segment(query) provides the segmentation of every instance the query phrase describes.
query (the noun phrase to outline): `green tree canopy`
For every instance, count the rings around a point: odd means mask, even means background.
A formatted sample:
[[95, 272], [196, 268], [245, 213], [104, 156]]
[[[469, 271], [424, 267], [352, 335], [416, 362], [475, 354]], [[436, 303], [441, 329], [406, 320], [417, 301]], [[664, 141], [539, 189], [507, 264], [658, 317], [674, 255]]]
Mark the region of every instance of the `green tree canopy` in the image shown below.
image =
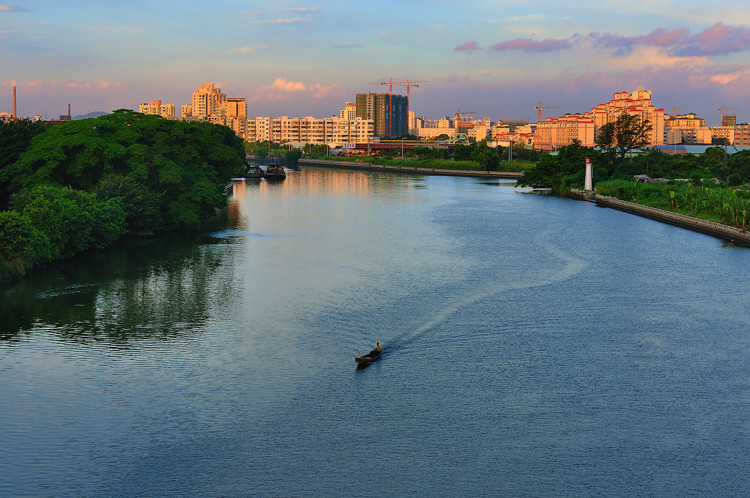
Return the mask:
[[611, 160], [613, 164], [617, 162], [622, 162], [633, 149], [639, 148], [643, 148], [649, 145], [649, 134], [652, 130], [652, 126], [648, 120], [635, 115], [624, 113], [615, 120], [604, 125], [600, 128], [595, 142]]

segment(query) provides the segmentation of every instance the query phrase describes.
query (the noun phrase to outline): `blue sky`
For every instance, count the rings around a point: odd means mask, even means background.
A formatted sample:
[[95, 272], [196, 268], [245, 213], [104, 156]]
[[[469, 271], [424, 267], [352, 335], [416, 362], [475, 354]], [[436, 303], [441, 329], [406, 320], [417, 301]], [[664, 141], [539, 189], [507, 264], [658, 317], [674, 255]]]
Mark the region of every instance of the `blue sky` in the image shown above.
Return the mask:
[[[178, 106], [188, 103], [192, 91], [205, 81], [216, 84], [232, 97], [247, 97], [249, 115], [328, 116], [338, 114], [345, 101], [353, 101], [357, 92], [388, 91], [386, 86], [370, 84], [386, 81], [427, 80], [412, 91], [411, 110], [435, 119], [461, 110], [494, 119], [536, 119], [535, 105], [540, 101], [560, 108], [546, 111], [545, 115], [582, 112], [611, 99], [613, 92], [650, 88], [655, 104], [670, 111], [699, 113], [711, 125], [719, 123], [718, 106], [732, 107], [740, 122], [750, 121], [750, 8], [745, 1], [729, 0], [720, 2], [651, 0], [562, 2], [542, 0], [449, 1], [391, 0], [367, 3], [345, 1], [129, 0], [13, 0], [19, 3], [0, 3], [0, 96], [0, 112], [11, 112], [13, 82], [18, 86], [18, 114], [52, 117], [66, 113], [70, 101], [73, 114], [136, 107], [153, 98]], [[394, 93], [405, 93], [405, 87], [394, 87]]]

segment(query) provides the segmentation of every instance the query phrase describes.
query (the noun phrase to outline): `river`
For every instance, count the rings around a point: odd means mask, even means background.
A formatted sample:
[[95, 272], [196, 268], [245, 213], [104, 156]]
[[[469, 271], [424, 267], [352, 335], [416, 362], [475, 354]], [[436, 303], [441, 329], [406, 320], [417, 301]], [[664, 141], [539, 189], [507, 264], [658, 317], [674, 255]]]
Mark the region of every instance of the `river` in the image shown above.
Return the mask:
[[[302, 167], [281, 183], [237, 182], [233, 187], [225, 226], [202, 234], [176, 235], [88, 255], [0, 287], [0, 496], [504, 496], [745, 495], [750, 489], [750, 251], [707, 236], [588, 203], [520, 192], [508, 181], [387, 174]], [[370, 350], [378, 340], [385, 349], [381, 361], [357, 371], [353, 358]]]

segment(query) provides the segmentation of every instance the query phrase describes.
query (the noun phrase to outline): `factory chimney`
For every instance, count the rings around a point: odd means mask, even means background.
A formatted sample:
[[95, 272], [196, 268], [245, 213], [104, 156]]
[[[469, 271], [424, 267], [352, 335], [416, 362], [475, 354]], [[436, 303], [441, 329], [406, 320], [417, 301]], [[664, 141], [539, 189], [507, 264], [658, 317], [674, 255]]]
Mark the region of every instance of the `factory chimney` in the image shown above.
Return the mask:
[[68, 120], [72, 119], [71, 118], [71, 106], [69, 102], [68, 107]]
[[16, 96], [16, 85], [13, 85], [13, 108], [12, 119], [14, 122], [17, 118]]

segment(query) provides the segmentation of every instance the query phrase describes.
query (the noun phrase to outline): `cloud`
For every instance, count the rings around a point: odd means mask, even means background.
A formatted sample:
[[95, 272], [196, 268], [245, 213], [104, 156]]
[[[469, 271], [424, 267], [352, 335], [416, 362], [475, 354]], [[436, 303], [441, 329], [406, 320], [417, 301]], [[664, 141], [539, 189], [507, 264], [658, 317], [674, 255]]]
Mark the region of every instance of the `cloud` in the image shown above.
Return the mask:
[[738, 27], [727, 26], [719, 22], [696, 35], [687, 37], [680, 46], [673, 48], [676, 55], [696, 56], [707, 55], [721, 55], [744, 51], [750, 48], [750, 28], [744, 26]]
[[320, 8], [314, 7], [293, 7], [291, 8], [287, 8], [284, 10], [291, 12], [313, 13], [323, 12]]
[[259, 92], [249, 98], [249, 100], [256, 101], [277, 101], [290, 100], [298, 97], [318, 99], [326, 98], [338, 89], [338, 85], [334, 84], [329, 86], [325, 86], [317, 82], [313, 84], [306, 84], [300, 81], [291, 81], [281, 77], [277, 77], [272, 84], [261, 88]]
[[625, 36], [613, 33], [605, 33], [591, 32], [584, 36], [575, 34], [567, 38], [548, 38], [539, 41], [532, 38], [519, 38], [499, 42], [489, 47], [490, 51], [506, 51], [546, 52], [587, 47], [613, 49], [616, 56], [626, 56], [632, 53], [636, 47], [656, 47], [673, 57], [699, 57], [730, 54], [750, 50], [750, 27], [740, 26], [735, 28], [719, 22], [696, 34], [692, 34], [689, 29], [685, 27], [669, 30], [662, 28], [655, 29], [645, 35]]
[[492, 51], [501, 51], [508, 50], [515, 51], [538, 52], [548, 52], [552, 51], [570, 49], [572, 45], [571, 39], [557, 39], [549, 38], [539, 41], [534, 40], [530, 38], [515, 38], [517, 39], [496, 43], [488, 48]]
[[297, 17], [295, 18], [285, 18], [262, 20], [252, 21], [251, 24], [294, 24], [311, 22], [312, 19], [308, 17], [306, 18], [301, 18]]
[[32, 80], [28, 82], [23, 85], [18, 86], [23, 86], [28, 88], [35, 89], [39, 88], [40, 89], [52, 88], [53, 89], [59, 87], [60, 82], [52, 80], [47, 81], [36, 79], [37, 80]]
[[542, 15], [538, 14], [531, 14], [533, 15], [516, 16], [494, 20], [490, 22], [497, 23], [513, 23], [529, 21], [542, 21], [547, 19], [547, 16]]
[[362, 44], [342, 44], [344, 45], [339, 45], [332, 47], [335, 49], [356, 49], [363, 48], [366, 46]]
[[228, 53], [242, 53], [244, 54], [257, 52], [259, 49], [263, 49], [268, 48], [268, 45], [257, 45], [255, 46], [235, 47], [230, 49]]
[[99, 90], [118, 89], [126, 86], [122, 83], [117, 81], [107, 80], [101, 80], [96, 82], [70, 82], [65, 85], [67, 88], [76, 89], [90, 89]]
[[289, 81], [283, 78], [276, 78], [272, 86], [277, 89], [279, 89], [287, 92], [306, 91], [306, 86], [301, 82], [295, 82]]
[[457, 46], [454, 50], [454, 51], [458, 52], [465, 51], [470, 53], [477, 50], [482, 50], [482, 49], [478, 44], [478, 43], [474, 41], [469, 41], [471, 42], [466, 42]]
[[20, 5], [14, 4], [0, 4], [0, 12], [29, 12], [32, 10], [27, 8], [19, 6]]

